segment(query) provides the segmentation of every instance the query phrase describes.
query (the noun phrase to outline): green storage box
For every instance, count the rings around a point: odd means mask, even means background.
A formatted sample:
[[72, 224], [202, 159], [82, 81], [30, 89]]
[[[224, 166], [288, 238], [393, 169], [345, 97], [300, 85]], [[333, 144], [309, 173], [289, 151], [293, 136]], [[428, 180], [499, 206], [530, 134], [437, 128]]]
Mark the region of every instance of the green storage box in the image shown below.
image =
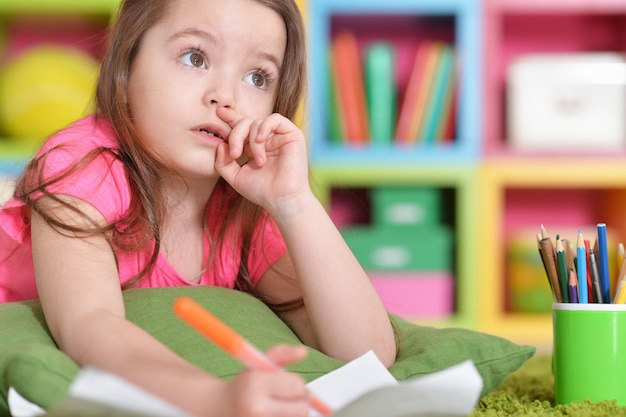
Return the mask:
[[372, 200], [373, 220], [375, 225], [382, 226], [435, 226], [440, 224], [441, 218], [441, 191], [435, 188], [421, 187], [385, 187], [383, 188], [377, 188], [372, 190]]
[[342, 234], [346, 242], [364, 269], [372, 271], [449, 271], [453, 269], [454, 256], [453, 233], [451, 229], [444, 225], [433, 227], [402, 228], [376, 227], [351, 227], [342, 229]]

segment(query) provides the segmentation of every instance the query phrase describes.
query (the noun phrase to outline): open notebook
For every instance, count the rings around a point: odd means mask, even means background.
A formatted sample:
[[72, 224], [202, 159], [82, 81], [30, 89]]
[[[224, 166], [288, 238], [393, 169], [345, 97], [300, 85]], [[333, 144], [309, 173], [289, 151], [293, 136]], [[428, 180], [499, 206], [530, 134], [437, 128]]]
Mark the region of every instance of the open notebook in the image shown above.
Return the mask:
[[[483, 384], [482, 378], [471, 361], [467, 361], [442, 371], [398, 383], [371, 351], [338, 369], [309, 383], [308, 387], [315, 395], [335, 410], [334, 417], [423, 417], [466, 416], [472, 412], [479, 398]], [[9, 399], [9, 403], [13, 417], [32, 417], [38, 415], [50, 417], [94, 417], [98, 416], [119, 417], [190, 417], [187, 413], [118, 377], [94, 368], [84, 368], [79, 374], [70, 387], [67, 397], [57, 406], [47, 413], [29, 404], [13, 390]], [[310, 417], [319, 417], [313, 410]]]

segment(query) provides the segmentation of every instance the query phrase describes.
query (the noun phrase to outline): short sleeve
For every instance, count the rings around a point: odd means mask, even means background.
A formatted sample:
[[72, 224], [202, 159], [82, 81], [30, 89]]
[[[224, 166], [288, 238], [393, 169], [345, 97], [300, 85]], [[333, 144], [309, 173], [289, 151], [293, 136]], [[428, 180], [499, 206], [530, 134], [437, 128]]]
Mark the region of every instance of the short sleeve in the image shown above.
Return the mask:
[[97, 209], [109, 223], [116, 221], [126, 212], [130, 202], [129, 185], [123, 164], [117, 157], [118, 146], [111, 129], [103, 122], [98, 123], [92, 118], [84, 119], [63, 132], [52, 137], [41, 150], [39, 155], [41, 163], [40, 172], [44, 179], [50, 180], [63, 176], [62, 180], [54, 181], [48, 188], [51, 193], [66, 195], [85, 201]]
[[261, 217], [253, 234], [250, 255], [248, 261], [249, 272], [253, 285], [256, 285], [261, 278], [269, 268], [274, 263], [287, 253], [287, 248], [283, 238], [274, 220], [266, 213]]

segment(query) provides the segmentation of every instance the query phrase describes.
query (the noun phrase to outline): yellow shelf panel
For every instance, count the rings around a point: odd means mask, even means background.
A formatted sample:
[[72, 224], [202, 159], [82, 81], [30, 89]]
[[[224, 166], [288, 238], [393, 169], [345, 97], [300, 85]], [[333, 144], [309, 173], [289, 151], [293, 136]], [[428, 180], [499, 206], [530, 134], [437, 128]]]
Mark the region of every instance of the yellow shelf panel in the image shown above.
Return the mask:
[[0, 14], [25, 14], [29, 13], [36, 14], [47, 14], [51, 13], [68, 14], [110, 14], [116, 11], [121, 0], [3, 0], [0, 4]]
[[505, 338], [520, 344], [527, 344], [543, 348], [548, 348], [552, 345], [553, 337], [552, 318], [551, 314], [541, 315], [526, 315], [514, 314], [504, 315], [500, 314], [491, 317], [482, 321], [478, 330], [487, 333]]
[[517, 160], [512, 160], [489, 162], [484, 163], [482, 168], [490, 183], [500, 186], [537, 188], [568, 187], [582, 188], [589, 187], [624, 187], [626, 183], [626, 165], [623, 160], [598, 158], [585, 160], [561, 157], [548, 159], [533, 159], [529, 162]]

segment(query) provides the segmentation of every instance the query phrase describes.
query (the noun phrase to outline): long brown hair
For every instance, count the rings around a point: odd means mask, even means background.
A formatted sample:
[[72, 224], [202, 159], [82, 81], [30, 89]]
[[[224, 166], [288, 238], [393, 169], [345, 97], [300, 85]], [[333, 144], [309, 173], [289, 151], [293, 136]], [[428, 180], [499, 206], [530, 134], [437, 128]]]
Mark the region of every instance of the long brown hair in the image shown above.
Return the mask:
[[[112, 127], [119, 142], [119, 150], [97, 149], [78, 165], [82, 166], [103, 152], [108, 152], [124, 164], [130, 185], [131, 201], [128, 212], [118, 222], [101, 227], [95, 226], [89, 230], [77, 230], [58, 221], [32, 198], [33, 194], [40, 192], [56, 200], [59, 204], [65, 204], [46, 190], [51, 184], [66, 177], [81, 167], [72, 166], [62, 175], [46, 183], [41, 182], [40, 174], [45, 155], [31, 161], [18, 181], [16, 196], [22, 199], [52, 225], [58, 229], [78, 233], [104, 233], [109, 237], [112, 247], [128, 251], [137, 250], [136, 246], [154, 241], [155, 245], [151, 258], [140, 273], [125, 285], [130, 286], [143, 277], [155, 264], [160, 248], [160, 234], [165, 212], [165, 196], [161, 179], [168, 175], [177, 175], [158, 160], [134, 126], [126, 97], [130, 71], [146, 31], [161, 19], [176, 0], [124, 0], [109, 34], [106, 52], [103, 58], [96, 92], [97, 116], [106, 119]], [[297, 6], [293, 0], [252, 0], [269, 8], [282, 16], [287, 33], [287, 41], [274, 111], [293, 120], [300, 104], [306, 82], [306, 59], [304, 25]], [[263, 210], [233, 191], [221, 179], [217, 186], [226, 188], [228, 198], [224, 202], [228, 216], [218, 236], [213, 237], [214, 247], [220, 245], [223, 241], [227, 225], [235, 221], [243, 242], [240, 268], [236, 284], [237, 288], [253, 291], [247, 272], [247, 259], [253, 230], [262, 216]], [[76, 208], [66, 205], [69, 209], [79, 212]], [[136, 236], [146, 237], [138, 242]]]

